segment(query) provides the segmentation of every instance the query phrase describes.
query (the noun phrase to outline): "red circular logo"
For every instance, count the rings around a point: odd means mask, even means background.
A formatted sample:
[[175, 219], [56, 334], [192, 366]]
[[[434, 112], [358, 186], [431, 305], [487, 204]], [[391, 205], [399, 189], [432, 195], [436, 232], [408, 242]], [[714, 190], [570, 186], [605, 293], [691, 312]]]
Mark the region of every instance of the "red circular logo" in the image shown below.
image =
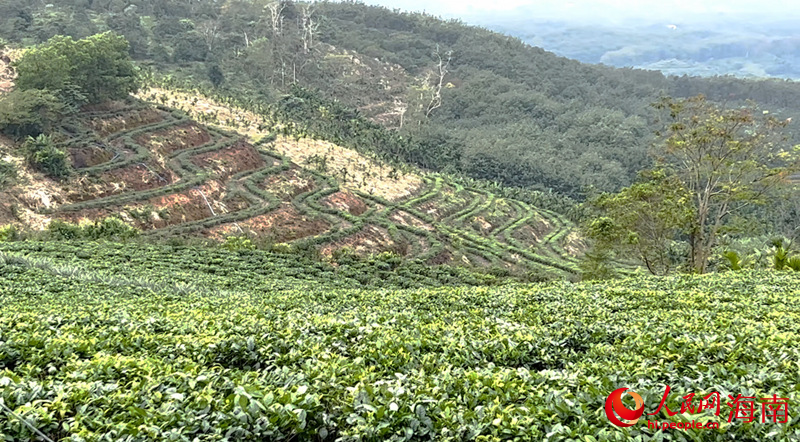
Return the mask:
[[[644, 411], [644, 405], [641, 396], [627, 388], [619, 388], [611, 393], [606, 400], [605, 405], [605, 411], [608, 418], [612, 424], [621, 427], [629, 427], [637, 423]], [[626, 391], [634, 398], [635, 404], [635, 410], [627, 409], [622, 402], [622, 398]]]

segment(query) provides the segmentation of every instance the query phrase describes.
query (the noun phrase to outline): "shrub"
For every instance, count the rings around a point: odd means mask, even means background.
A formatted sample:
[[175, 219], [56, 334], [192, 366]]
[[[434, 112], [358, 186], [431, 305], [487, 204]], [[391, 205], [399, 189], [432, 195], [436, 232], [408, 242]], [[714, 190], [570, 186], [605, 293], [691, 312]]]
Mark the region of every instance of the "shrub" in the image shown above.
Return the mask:
[[398, 254], [391, 251], [384, 251], [372, 257], [370, 264], [378, 264], [384, 267], [389, 270], [394, 270], [403, 264], [403, 258]]
[[255, 246], [250, 239], [244, 236], [229, 236], [225, 238], [225, 243], [221, 246], [225, 249], [232, 252], [236, 251], [247, 250], [254, 250]]
[[0, 160], [0, 190], [4, 189], [4, 188], [13, 184], [17, 176], [17, 172], [15, 166], [11, 163]]
[[20, 232], [16, 226], [12, 225], [8, 225], [6, 226], [0, 227], [0, 242], [7, 242], [20, 240], [21, 236]]
[[75, 240], [79, 239], [124, 241], [139, 236], [139, 231], [118, 218], [114, 217], [106, 217], [106, 218], [85, 224], [79, 225], [59, 220], [53, 220], [48, 227], [48, 233], [51, 239], [58, 240]]
[[787, 267], [794, 271], [799, 272], [800, 272], [800, 256], [795, 256], [791, 258], [790, 258], [787, 263]]
[[280, 254], [289, 254], [293, 253], [293, 246], [287, 243], [278, 243], [271, 246], [270, 251]]
[[82, 236], [82, 230], [80, 226], [60, 220], [55, 219], [49, 224], [47, 230], [51, 239], [58, 240], [69, 240], [80, 239]]
[[37, 138], [29, 137], [23, 145], [23, 149], [27, 160], [30, 166], [39, 171], [52, 178], [59, 179], [65, 178], [71, 174], [71, 169], [66, 152], [62, 151], [55, 147], [50, 137], [46, 135], [39, 135]]
[[743, 261], [740, 256], [736, 251], [727, 251], [722, 255], [725, 259], [725, 263], [729, 269], [735, 271], [739, 271], [743, 269]]
[[114, 217], [107, 217], [101, 220], [98, 220], [93, 223], [82, 226], [82, 234], [85, 239], [99, 240], [99, 239], [123, 241], [137, 237], [139, 233], [138, 229], [134, 228], [118, 218]]
[[343, 247], [332, 251], [331, 257], [333, 261], [340, 265], [354, 264], [358, 262], [359, 258], [353, 249], [347, 247]]
[[774, 239], [773, 244], [775, 251], [773, 257], [773, 267], [777, 270], [784, 270], [787, 266], [789, 258], [789, 253], [790, 245], [785, 245], [783, 239]]
[[37, 136], [49, 131], [55, 123], [68, 113], [62, 101], [49, 91], [35, 90], [17, 90], [12, 91], [0, 99], [0, 131], [17, 140], [21, 140], [31, 136]]
[[135, 68], [129, 54], [129, 43], [122, 37], [108, 32], [78, 40], [59, 35], [52, 38], [46, 43], [25, 52], [22, 58], [15, 63], [18, 75], [17, 86], [20, 90], [48, 90], [62, 96], [71, 105], [80, 105], [85, 102], [98, 103], [109, 100], [124, 99], [132, 92], [138, 91], [139, 81]]
[[586, 252], [580, 264], [581, 276], [581, 280], [609, 280], [617, 277], [613, 264], [614, 254], [609, 250], [603, 247], [596, 247]]

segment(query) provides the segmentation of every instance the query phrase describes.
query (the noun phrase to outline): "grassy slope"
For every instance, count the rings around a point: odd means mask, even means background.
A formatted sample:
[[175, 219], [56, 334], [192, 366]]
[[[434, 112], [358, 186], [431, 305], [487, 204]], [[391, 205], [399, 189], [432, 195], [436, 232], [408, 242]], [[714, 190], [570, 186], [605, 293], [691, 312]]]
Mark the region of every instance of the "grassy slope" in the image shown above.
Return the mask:
[[[727, 423], [726, 395], [798, 397], [798, 276], [788, 273], [752, 273], [633, 279], [603, 284], [514, 285], [494, 288], [467, 288], [361, 290], [358, 283], [321, 278], [287, 276], [291, 261], [275, 262], [265, 276], [263, 266], [227, 265], [225, 256], [199, 256], [197, 251], [167, 254], [133, 247], [106, 251], [117, 260], [72, 253], [68, 246], [21, 244], [0, 245], [0, 344], [0, 398], [56, 440], [76, 433], [93, 442], [103, 435], [112, 439], [165, 440], [172, 434], [180, 440], [214, 440], [225, 435], [240, 440], [334, 440], [500, 440], [515, 436], [519, 440], [628, 440], [678, 440], [695, 436], [703, 440], [798, 440], [797, 421], [784, 425]], [[708, 412], [693, 418], [722, 422], [722, 429], [656, 433], [643, 422], [624, 430], [610, 426], [602, 411], [607, 394], [618, 387], [629, 387], [642, 396], [647, 412], [655, 412], [666, 384], [673, 388], [668, 405], [676, 410], [680, 395], [718, 391], [724, 399], [720, 418]], [[19, 441], [31, 437], [15, 420], [0, 420], [0, 433]], [[680, 421], [661, 412], [658, 421]]]

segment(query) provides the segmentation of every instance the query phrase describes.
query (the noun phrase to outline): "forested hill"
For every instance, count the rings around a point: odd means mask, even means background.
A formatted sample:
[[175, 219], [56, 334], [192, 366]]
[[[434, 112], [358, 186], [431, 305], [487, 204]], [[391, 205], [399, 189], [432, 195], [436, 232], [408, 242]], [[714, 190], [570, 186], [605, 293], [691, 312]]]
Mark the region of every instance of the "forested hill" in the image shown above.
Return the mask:
[[14, 0], [0, 4], [0, 36], [13, 44], [31, 45], [60, 33], [80, 37], [110, 29], [128, 38], [134, 58], [160, 72], [268, 101], [290, 92], [291, 84], [296, 82], [360, 110], [366, 116], [397, 131], [410, 142], [410, 148], [392, 153], [400, 158], [434, 170], [446, 170], [516, 186], [552, 189], [579, 198], [586, 189], [613, 190], [630, 183], [637, 171], [649, 165], [648, 149], [658, 122], [650, 104], [663, 95], [683, 97], [701, 93], [732, 106], [750, 98], [781, 117], [800, 117], [800, 84], [783, 81], [748, 81], [731, 78], [664, 77], [661, 73], [584, 64], [562, 58], [507, 36], [422, 14], [406, 14], [350, 2], [309, 4], [252, 0], [151, 0], [109, 1], [67, 0], [52, 4]]

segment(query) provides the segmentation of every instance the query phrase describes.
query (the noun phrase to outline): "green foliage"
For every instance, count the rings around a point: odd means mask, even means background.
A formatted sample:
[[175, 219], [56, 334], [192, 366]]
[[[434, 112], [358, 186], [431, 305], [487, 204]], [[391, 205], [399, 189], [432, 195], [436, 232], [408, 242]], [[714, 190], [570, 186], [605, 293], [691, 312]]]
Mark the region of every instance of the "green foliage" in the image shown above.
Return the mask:
[[57, 148], [49, 136], [45, 135], [40, 135], [35, 138], [29, 137], [22, 146], [26, 159], [30, 166], [39, 171], [52, 178], [61, 179], [68, 177], [72, 172], [67, 153]]
[[94, 240], [125, 241], [136, 237], [140, 234], [138, 230], [116, 217], [107, 217], [82, 226], [82, 238], [90, 240]]
[[615, 255], [609, 248], [599, 248], [595, 247], [585, 253], [580, 265], [581, 273], [581, 279], [585, 281], [604, 280], [610, 280], [618, 277], [615, 267], [614, 261]]
[[745, 265], [742, 259], [737, 252], [733, 251], [728, 251], [723, 254], [723, 256], [726, 260], [726, 263], [731, 270], [735, 271], [739, 271], [745, 268]]
[[220, 67], [216, 64], [211, 64], [208, 69], [208, 77], [214, 87], [219, 87], [225, 82], [225, 77], [223, 72]]
[[12, 241], [16, 241], [20, 239], [21, 233], [18, 228], [14, 225], [7, 225], [5, 226], [0, 226], [0, 242], [7, 241], [5, 242]]
[[789, 247], [784, 244], [783, 240], [778, 239], [773, 241], [773, 247], [775, 248], [773, 258], [773, 266], [775, 270], [784, 270], [787, 265], [789, 257]]
[[50, 239], [57, 240], [80, 240], [78, 239], [93, 240], [126, 241], [135, 238], [141, 233], [138, 230], [116, 217], [108, 217], [84, 224], [79, 225], [59, 220], [54, 220], [50, 222], [47, 229]]
[[254, 250], [255, 246], [251, 240], [245, 236], [229, 236], [225, 238], [225, 241], [222, 246], [224, 249], [233, 252], [243, 250]]
[[30, 136], [34, 137], [50, 131], [69, 111], [62, 101], [49, 91], [37, 90], [26, 90], [16, 89], [0, 97], [0, 131], [18, 140], [24, 139]]
[[[264, 2], [171, 0], [168, 4], [152, 0], [143, 0], [127, 6], [119, 2], [30, 2], [6, 0], [0, 8], [5, 23], [0, 24], [0, 35], [14, 42], [40, 42], [60, 33], [78, 39], [109, 28], [129, 39], [133, 55], [160, 73], [192, 81], [209, 78], [211, 70], [218, 66], [233, 91], [252, 101], [271, 102], [288, 93], [294, 84], [340, 102], [346, 109], [363, 109], [362, 114], [339, 112], [337, 124], [325, 121], [308, 134], [339, 142], [345, 138], [363, 149], [439, 171], [454, 171], [509, 186], [557, 192], [577, 199], [592, 191], [614, 192], [634, 182], [637, 171], [652, 165], [647, 153], [652, 141], [654, 114], [649, 105], [664, 93], [680, 98], [705, 93], [712, 99], [738, 106], [749, 98], [788, 114], [796, 113], [800, 92], [794, 83], [778, 81], [749, 82], [732, 78], [667, 77], [657, 72], [583, 64], [567, 60], [513, 38], [453, 21], [442, 21], [427, 14], [407, 13], [351, 2], [315, 2], [311, 21], [304, 15], [306, 3], [284, 2], [278, 29], [272, 29]], [[437, 71], [436, 47], [454, 54], [442, 90], [442, 106], [421, 126], [412, 121], [415, 106], [407, 98], [414, 92], [431, 92], [429, 73]], [[377, 118], [398, 129], [402, 120], [393, 108], [398, 99], [409, 111], [396, 139], [361, 129], [362, 122]], [[309, 29], [316, 32], [310, 48], [302, 43]], [[322, 117], [311, 113], [305, 119]]]
[[[246, 441], [275, 440], [432, 440], [453, 442], [467, 440], [665, 440], [664, 433], [641, 423], [629, 429], [612, 428], [601, 411], [610, 392], [625, 385], [641, 395], [648, 413], [656, 410], [667, 385], [671, 386], [670, 408], [679, 407], [678, 397], [689, 393], [794, 398], [800, 387], [781, 361], [798, 356], [797, 273], [777, 272], [630, 279], [605, 283], [375, 290], [364, 289], [356, 278], [339, 278], [323, 263], [293, 268], [296, 257], [166, 247], [59, 243], [3, 243], [0, 247], [0, 356], [0, 400], [55, 441], [79, 437], [88, 441], [128, 438], [142, 441], [235, 439]], [[727, 414], [707, 410], [697, 418], [723, 423], [723, 431], [704, 431], [702, 441], [790, 439], [799, 425], [727, 424]], [[34, 439], [28, 428], [11, 419], [0, 419], [0, 431], [13, 441]], [[752, 333], [751, 328], [775, 329], [780, 333]], [[664, 415], [658, 420], [679, 422]], [[752, 327], [730, 327], [745, 322]]]
[[0, 191], [9, 186], [13, 184], [17, 177], [17, 171], [15, 165], [9, 162], [4, 161], [0, 159]]
[[791, 241], [785, 238], [772, 238], [768, 240], [761, 238], [748, 238], [735, 241], [728, 241], [726, 245], [729, 249], [720, 254], [723, 260], [722, 267], [737, 271], [748, 269], [753, 270], [766, 270], [770, 269], [779, 271], [788, 270], [794, 270], [793, 266], [797, 264], [800, 257], [793, 249]]
[[793, 256], [787, 260], [786, 266], [792, 270], [796, 272], [800, 272], [800, 256]]
[[203, 38], [198, 32], [190, 31], [179, 36], [175, 41], [174, 56], [174, 60], [177, 62], [181, 62], [204, 61], [208, 53], [206, 43]]
[[138, 81], [134, 66], [128, 53], [129, 45], [124, 37], [108, 32], [77, 40], [63, 36], [54, 36], [47, 43], [26, 51], [21, 59], [14, 64], [19, 75], [15, 85], [21, 90], [46, 90], [62, 96], [66, 102], [75, 106], [82, 105], [82, 96], [90, 103], [98, 103], [110, 100], [123, 99], [138, 89]]
[[51, 239], [56, 240], [73, 240], [82, 238], [83, 234], [83, 230], [81, 226], [60, 220], [56, 219], [49, 223], [47, 231]]
[[688, 231], [694, 214], [691, 204], [691, 196], [677, 177], [662, 170], [642, 172], [638, 182], [616, 194], [602, 194], [592, 200], [589, 205], [602, 214], [588, 223], [586, 229], [587, 235], [595, 241], [596, 253], [604, 256], [603, 249], [617, 250], [625, 254], [631, 252], [654, 274], [668, 274], [677, 264], [671, 251], [673, 242], [679, 235]]
[[789, 176], [800, 171], [800, 145], [793, 147], [787, 145], [784, 130], [791, 120], [781, 120], [753, 106], [731, 109], [724, 109], [708, 101], [703, 95], [678, 101], [665, 97], [653, 106], [665, 115], [666, 122], [656, 154], [660, 164], [672, 171], [688, 194], [693, 213], [689, 230], [691, 248], [690, 263], [695, 272], [704, 273], [721, 230], [731, 217], [740, 213], [744, 207], [765, 203], [770, 189], [785, 186]]
[[270, 251], [280, 254], [290, 254], [293, 252], [292, 247], [290, 244], [284, 243], [276, 243], [278, 244], [274, 244], [270, 247]]

